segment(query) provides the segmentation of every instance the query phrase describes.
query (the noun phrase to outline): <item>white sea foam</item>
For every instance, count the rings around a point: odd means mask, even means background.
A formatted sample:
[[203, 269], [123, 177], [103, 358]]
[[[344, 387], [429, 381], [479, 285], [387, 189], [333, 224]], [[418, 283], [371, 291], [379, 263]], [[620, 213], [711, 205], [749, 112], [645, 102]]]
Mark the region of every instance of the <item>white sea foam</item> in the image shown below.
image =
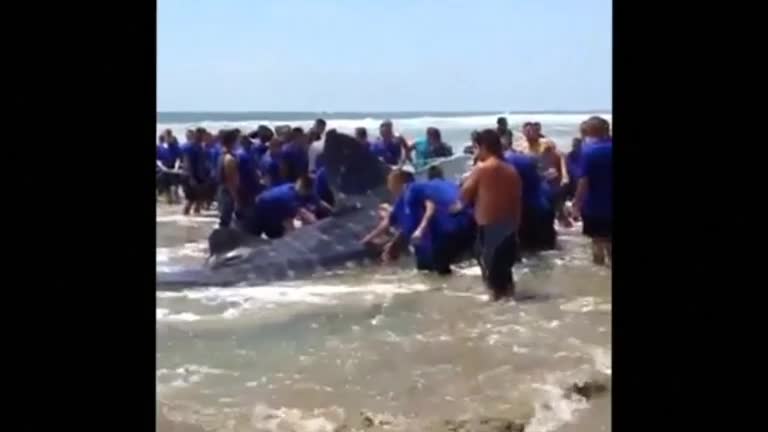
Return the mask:
[[534, 403], [534, 416], [529, 422], [525, 429], [526, 431], [537, 432], [549, 432], [557, 430], [565, 424], [574, 421], [578, 412], [588, 406], [587, 401], [580, 397], [566, 397], [564, 391], [559, 385], [552, 383], [535, 384], [534, 388], [540, 391]]
[[227, 309], [211, 314], [201, 315], [184, 311], [169, 311], [172, 306], [166, 304], [156, 310], [156, 319], [160, 322], [186, 322], [211, 319], [234, 319], [240, 317], [249, 310], [272, 309], [277, 304], [293, 303], [302, 304], [336, 304], [340, 295], [363, 294], [363, 299], [367, 301], [371, 300], [368, 296], [390, 296], [395, 294], [429, 290], [430, 287], [422, 283], [378, 283], [354, 285], [323, 285], [319, 284], [307, 285], [297, 283], [291, 284], [251, 287], [216, 288], [194, 289], [177, 292], [169, 292], [161, 291], [156, 293], [157, 298], [168, 303], [173, 300], [190, 300], [208, 306], [227, 305]]
[[[569, 146], [567, 138], [577, 133], [579, 124], [591, 115], [600, 115], [612, 122], [612, 114], [596, 112], [594, 113], [563, 114], [547, 113], [502, 113], [491, 115], [457, 116], [427, 116], [407, 118], [391, 118], [396, 131], [410, 139], [419, 138], [423, 135], [427, 127], [437, 127], [441, 129], [449, 143], [456, 145], [468, 140], [469, 131], [480, 128], [495, 127], [497, 117], [505, 115], [511, 128], [518, 132], [523, 122], [534, 121], [542, 123], [544, 130], [554, 136], [559, 145], [565, 147]], [[239, 128], [246, 133], [254, 130], [262, 124], [273, 128], [278, 125], [289, 124], [307, 129], [312, 126], [314, 119], [276, 120], [254, 119], [239, 121], [209, 121], [174, 123], [157, 123], [156, 128], [158, 136], [164, 129], [171, 129], [180, 140], [184, 139], [186, 130], [198, 127], [214, 130], [233, 128]], [[327, 119], [327, 128], [350, 133], [357, 127], [366, 127], [373, 136], [384, 118], [370, 117], [358, 119]], [[457, 139], [465, 140], [460, 143], [453, 142]], [[456, 131], [462, 132], [457, 136]]]

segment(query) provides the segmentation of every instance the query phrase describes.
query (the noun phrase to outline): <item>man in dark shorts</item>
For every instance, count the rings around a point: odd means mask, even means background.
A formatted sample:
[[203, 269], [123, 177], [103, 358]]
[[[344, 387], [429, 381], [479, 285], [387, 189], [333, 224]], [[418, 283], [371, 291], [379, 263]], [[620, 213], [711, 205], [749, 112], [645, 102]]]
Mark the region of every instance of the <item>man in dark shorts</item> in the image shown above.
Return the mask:
[[593, 262], [598, 265], [606, 265], [606, 256], [611, 260], [612, 250], [612, 141], [610, 134], [610, 125], [607, 120], [597, 116], [589, 118], [584, 126], [584, 140], [581, 158], [580, 178], [578, 183], [574, 205], [576, 212], [581, 215], [583, 222], [583, 233], [592, 239]]
[[206, 133], [205, 129], [199, 128], [192, 134], [186, 134], [191, 140], [182, 146], [182, 152], [183, 168], [185, 173], [183, 189], [186, 201], [183, 211], [183, 215], [188, 215], [193, 207], [195, 215], [200, 213], [205, 195], [205, 189], [209, 183], [210, 172], [209, 172], [203, 146], [203, 139]]
[[479, 134], [477, 140], [478, 149], [477, 154], [478, 162], [462, 186], [461, 201], [466, 205], [474, 205], [474, 214], [477, 225], [477, 246], [478, 258], [484, 281], [493, 294], [493, 300], [511, 297], [515, 289], [512, 267], [517, 258], [517, 232], [521, 221], [522, 201], [522, 184], [519, 176], [514, 167], [504, 161], [501, 139], [497, 132], [491, 129], [486, 129]]

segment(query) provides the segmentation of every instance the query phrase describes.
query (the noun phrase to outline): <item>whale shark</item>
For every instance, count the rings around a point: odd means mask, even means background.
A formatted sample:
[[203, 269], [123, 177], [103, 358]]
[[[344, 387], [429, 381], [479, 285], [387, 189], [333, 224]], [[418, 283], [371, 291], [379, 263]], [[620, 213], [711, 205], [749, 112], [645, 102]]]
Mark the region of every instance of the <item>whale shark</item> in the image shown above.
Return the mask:
[[[386, 178], [392, 168], [363, 148], [354, 137], [330, 129], [326, 135], [323, 155], [328, 179], [337, 201], [335, 212], [326, 218], [288, 232], [281, 238], [271, 240], [260, 238], [239, 239], [240, 246], [225, 253], [215, 254], [211, 262], [201, 267], [156, 272], [157, 289], [168, 290], [205, 286], [259, 285], [294, 279], [302, 279], [321, 273], [370, 264], [379, 258], [383, 246], [381, 242], [362, 244], [361, 239], [378, 225], [381, 219], [378, 210], [381, 203], [388, 201], [389, 193], [386, 187]], [[458, 156], [435, 161], [417, 172], [416, 178], [424, 177], [428, 166], [441, 166], [447, 178], [458, 178], [466, 170], [469, 158], [463, 154]]]

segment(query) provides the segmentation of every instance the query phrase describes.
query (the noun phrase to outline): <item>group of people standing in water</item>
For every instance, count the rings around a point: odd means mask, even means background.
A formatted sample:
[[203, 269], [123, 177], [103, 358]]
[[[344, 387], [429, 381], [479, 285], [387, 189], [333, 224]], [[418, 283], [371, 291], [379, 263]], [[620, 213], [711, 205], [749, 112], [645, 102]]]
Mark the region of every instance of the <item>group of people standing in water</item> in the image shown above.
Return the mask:
[[[599, 117], [592, 117], [581, 124], [581, 136], [574, 139], [571, 151], [564, 155], [557, 151], [555, 144], [543, 134], [539, 123], [523, 124], [523, 139], [516, 141], [504, 117], [499, 117], [496, 128], [472, 132], [472, 145], [464, 151], [474, 155], [474, 168], [460, 183], [444, 179], [439, 168], [430, 167], [427, 180], [415, 180], [414, 173], [407, 165], [419, 169], [432, 159], [451, 156], [452, 148], [444, 143], [438, 128], [427, 128], [426, 138], [410, 143], [394, 133], [392, 121], [381, 122], [377, 139], [370, 143], [366, 128], [357, 128], [353, 135], [363, 148], [393, 167], [387, 182], [392, 200], [382, 206], [381, 223], [362, 242], [375, 242], [385, 232], [396, 232], [383, 246], [382, 260], [393, 260], [406, 245], [412, 244], [417, 268], [449, 275], [451, 262], [475, 244], [484, 279], [497, 300], [514, 293], [513, 264], [520, 258], [520, 253], [554, 249], [556, 241], [555, 220], [565, 228], [581, 218], [584, 234], [592, 238], [594, 263], [604, 264], [611, 254], [612, 190], [612, 142], [609, 122]], [[157, 151], [158, 190], [171, 202], [179, 199], [178, 188], [184, 189], [184, 214], [197, 213], [217, 201], [221, 227], [229, 227], [235, 220], [239, 228], [253, 235], [278, 238], [293, 228], [296, 219], [307, 225], [332, 214], [336, 201], [325, 171], [323, 149], [326, 122], [318, 118], [308, 132], [299, 127], [279, 126], [275, 130], [263, 125], [247, 135], [236, 129], [220, 131], [215, 136], [203, 128], [187, 131], [185, 144], [181, 145], [168, 129], [161, 136]]]

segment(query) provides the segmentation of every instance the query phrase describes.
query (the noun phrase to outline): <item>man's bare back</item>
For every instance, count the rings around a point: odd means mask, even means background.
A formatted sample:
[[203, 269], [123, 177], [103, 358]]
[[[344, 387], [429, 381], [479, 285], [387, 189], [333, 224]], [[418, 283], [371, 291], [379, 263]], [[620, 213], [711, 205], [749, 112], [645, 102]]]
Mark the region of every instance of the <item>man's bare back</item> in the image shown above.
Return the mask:
[[515, 228], [519, 227], [521, 215], [522, 197], [522, 184], [518, 173], [513, 167], [496, 157], [492, 157], [477, 164], [462, 188], [462, 201], [466, 203], [474, 202], [474, 213], [476, 222], [480, 226], [503, 222], [513, 221]]

